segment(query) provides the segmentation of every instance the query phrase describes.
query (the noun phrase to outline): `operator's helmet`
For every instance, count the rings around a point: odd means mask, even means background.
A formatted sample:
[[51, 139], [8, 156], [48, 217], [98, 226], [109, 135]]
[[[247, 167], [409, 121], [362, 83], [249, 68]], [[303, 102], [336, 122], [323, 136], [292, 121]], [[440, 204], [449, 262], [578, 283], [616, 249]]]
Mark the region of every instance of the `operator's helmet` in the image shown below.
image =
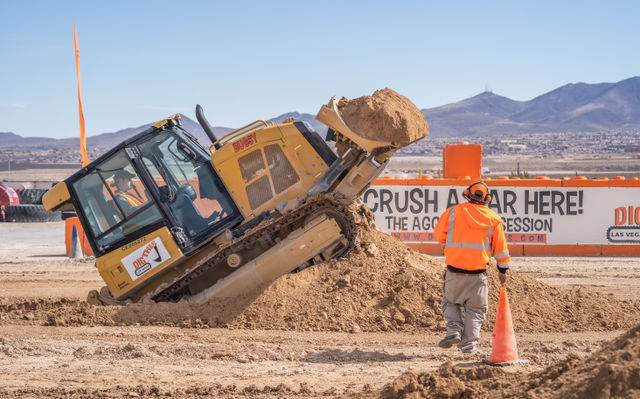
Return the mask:
[[120, 179], [131, 180], [135, 175], [123, 169], [117, 171], [114, 176], [114, 181], [116, 181]]
[[476, 181], [464, 190], [463, 195], [464, 198], [472, 202], [483, 204], [487, 204], [491, 201], [491, 197], [489, 194], [488, 188], [484, 182], [480, 181]]

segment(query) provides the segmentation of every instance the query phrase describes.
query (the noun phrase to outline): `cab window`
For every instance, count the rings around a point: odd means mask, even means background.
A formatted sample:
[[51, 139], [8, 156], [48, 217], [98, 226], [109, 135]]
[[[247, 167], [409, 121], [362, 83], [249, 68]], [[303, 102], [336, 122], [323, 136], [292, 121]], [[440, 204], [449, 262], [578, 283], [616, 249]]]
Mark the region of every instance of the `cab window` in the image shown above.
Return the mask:
[[100, 251], [106, 251], [115, 243], [130, 235], [134, 234], [146, 226], [157, 223], [163, 219], [157, 206], [147, 192], [140, 178], [123, 150], [117, 153], [97, 166], [84, 176], [72, 184], [73, 190], [77, 196], [80, 207]]
[[138, 148], [142, 155], [142, 161], [148, 172], [162, 202], [168, 205], [177, 222], [190, 237], [196, 236], [234, 213], [235, 208], [232, 202], [218, 177], [214, 174], [209, 159], [203, 157], [174, 135], [167, 132], [162, 132], [139, 144]]

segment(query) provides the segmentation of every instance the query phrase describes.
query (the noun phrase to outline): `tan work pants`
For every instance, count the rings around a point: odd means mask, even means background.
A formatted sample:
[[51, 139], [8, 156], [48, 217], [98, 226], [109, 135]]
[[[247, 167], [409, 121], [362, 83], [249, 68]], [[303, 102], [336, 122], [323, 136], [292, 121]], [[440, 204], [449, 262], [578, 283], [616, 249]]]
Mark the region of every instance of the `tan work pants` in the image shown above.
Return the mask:
[[[461, 341], [458, 345], [459, 349], [466, 350], [475, 348], [480, 337], [480, 330], [488, 309], [488, 282], [486, 273], [474, 274], [456, 273], [448, 270], [445, 272], [444, 293], [442, 304], [443, 315], [447, 322], [447, 336], [459, 333], [461, 337]], [[461, 307], [464, 308], [464, 323], [462, 319]]]

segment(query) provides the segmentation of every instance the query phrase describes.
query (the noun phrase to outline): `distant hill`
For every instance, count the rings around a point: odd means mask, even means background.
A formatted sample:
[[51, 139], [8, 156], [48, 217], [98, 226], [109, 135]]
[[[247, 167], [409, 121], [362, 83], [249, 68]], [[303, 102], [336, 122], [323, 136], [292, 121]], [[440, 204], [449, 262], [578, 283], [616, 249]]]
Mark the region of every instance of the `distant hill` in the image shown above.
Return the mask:
[[422, 110], [430, 126], [431, 134], [436, 137], [451, 136], [491, 136], [495, 135], [558, 132], [586, 132], [640, 129], [640, 77], [635, 77], [615, 83], [605, 83], [593, 84], [579, 83], [566, 85], [525, 102], [516, 101], [488, 92], [448, 105]]
[[[14, 133], [0, 133], [0, 149], [7, 148], [17, 149], [22, 148], [44, 149], [55, 148], [59, 149], [74, 148], [78, 148], [79, 144], [79, 138], [74, 138], [56, 139], [37, 137], [28, 137], [24, 138]], [[115, 132], [103, 133], [95, 136], [87, 137], [87, 147], [111, 147], [145, 130], [158, 121], [154, 121], [137, 127], [123, 129]], [[198, 123], [189, 118], [181, 114], [182, 126], [206, 146], [210, 145], [210, 140]], [[214, 132], [219, 138], [235, 129], [223, 127], [214, 127]]]
[[24, 147], [41, 146], [47, 148], [51, 148], [56, 146], [56, 144], [59, 140], [51, 138], [37, 137], [27, 137], [25, 138], [11, 132], [0, 132], [0, 149], [7, 148], [15, 148]]
[[[58, 139], [39, 137], [23, 137], [11, 132], [0, 132], [0, 149], [58, 149], [79, 148], [79, 138], [72, 138]], [[103, 133], [95, 136], [87, 137], [87, 147], [112, 147], [121, 142], [145, 130], [158, 121], [154, 121], [137, 127], [123, 129], [115, 132]], [[279, 123], [290, 117], [300, 121], [305, 121], [309, 123], [320, 133], [324, 136], [327, 130], [326, 126], [314, 119], [314, 115], [294, 112], [287, 113], [271, 119], [275, 123]], [[207, 147], [212, 143], [198, 122], [195, 121], [184, 115], [180, 114], [183, 128], [197, 138], [200, 143]], [[232, 128], [214, 126], [213, 129], [217, 139], [236, 129]]]
[[[620, 130], [640, 130], [640, 77], [634, 77], [615, 83], [588, 84], [584, 83], [568, 84], [528, 101], [517, 101], [489, 92], [485, 92], [459, 102], [422, 110], [430, 126], [430, 134], [434, 137], [463, 136], [490, 136], [506, 134], [596, 132]], [[0, 148], [79, 148], [79, 138], [56, 139], [48, 138], [23, 137], [11, 132], [0, 133]], [[140, 126], [97, 135], [87, 138], [87, 147], [110, 147], [148, 128], [155, 121]], [[291, 112], [270, 119], [277, 124], [290, 117], [307, 122], [324, 137], [328, 127], [316, 120], [314, 114]], [[210, 141], [198, 123], [181, 114], [184, 128], [206, 146], [210, 145]], [[234, 129], [226, 127], [213, 127], [218, 139]]]

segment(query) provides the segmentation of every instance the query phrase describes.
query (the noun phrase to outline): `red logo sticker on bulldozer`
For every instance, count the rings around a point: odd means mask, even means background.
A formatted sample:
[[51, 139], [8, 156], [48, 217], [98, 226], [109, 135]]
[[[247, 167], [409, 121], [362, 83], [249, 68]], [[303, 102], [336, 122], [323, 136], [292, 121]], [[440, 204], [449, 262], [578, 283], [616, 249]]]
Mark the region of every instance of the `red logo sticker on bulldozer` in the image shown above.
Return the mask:
[[256, 133], [252, 133], [252, 134], [245, 136], [238, 140], [232, 143], [235, 152], [238, 152], [243, 150], [257, 143], [257, 140]]
[[164, 246], [160, 238], [158, 237], [139, 248], [121, 260], [132, 280], [135, 280], [152, 269], [170, 258], [170, 256], [167, 250]]

